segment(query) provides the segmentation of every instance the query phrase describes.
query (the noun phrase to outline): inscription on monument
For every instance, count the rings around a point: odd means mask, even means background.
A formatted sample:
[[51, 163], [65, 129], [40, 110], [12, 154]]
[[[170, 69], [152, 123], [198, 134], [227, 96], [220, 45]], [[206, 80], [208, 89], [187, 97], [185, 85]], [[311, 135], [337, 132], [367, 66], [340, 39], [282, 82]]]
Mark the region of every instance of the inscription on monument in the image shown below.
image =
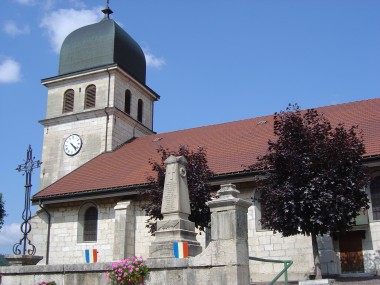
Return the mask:
[[162, 212], [166, 212], [164, 213], [171, 212], [177, 210], [177, 208], [178, 202], [174, 202], [178, 200], [178, 195], [177, 191], [173, 191], [176, 189], [176, 184], [173, 182], [171, 181], [165, 184], [165, 186], [166, 193], [164, 193], [164, 198], [163, 196], [164, 204], [163, 202]]
[[178, 191], [177, 187], [178, 181], [176, 174], [177, 170], [177, 164], [168, 164], [167, 167], [166, 172], [166, 176], [164, 188], [163, 200], [161, 212], [164, 213], [168, 213], [173, 212], [178, 210]]
[[191, 214], [190, 206], [188, 190], [186, 176], [186, 166], [187, 162], [184, 157], [180, 156], [181, 157], [169, 156], [165, 161], [166, 167], [165, 182], [164, 186], [162, 204], [161, 211], [165, 220], [165, 215], [169, 215], [171, 220], [174, 214], [178, 216]]

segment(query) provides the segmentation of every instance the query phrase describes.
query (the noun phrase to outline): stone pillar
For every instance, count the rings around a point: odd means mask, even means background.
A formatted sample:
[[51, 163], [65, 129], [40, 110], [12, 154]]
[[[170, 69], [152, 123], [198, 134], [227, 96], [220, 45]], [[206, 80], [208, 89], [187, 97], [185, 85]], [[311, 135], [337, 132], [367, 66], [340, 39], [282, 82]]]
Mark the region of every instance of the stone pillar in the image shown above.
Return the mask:
[[121, 260], [131, 256], [135, 255], [135, 222], [134, 207], [131, 201], [121, 201], [114, 207], [115, 213], [115, 230], [114, 239], [113, 256], [113, 260]]
[[208, 247], [199, 255], [191, 260], [191, 266], [211, 266], [211, 274], [210, 278], [212, 284], [244, 285], [249, 284], [249, 265], [247, 212], [252, 203], [236, 197], [240, 193], [233, 184], [221, 185], [221, 189], [218, 192], [219, 198], [208, 203], [211, 213], [211, 241]]
[[188, 218], [191, 212], [190, 205], [187, 182], [186, 168], [187, 162], [185, 158], [181, 156], [179, 157], [171, 156], [165, 160], [166, 167], [166, 171], [161, 212], [163, 216], [163, 220], [157, 222], [157, 230], [155, 233], [155, 240], [149, 248], [150, 258], [174, 258], [173, 246], [173, 242], [188, 242], [188, 248], [189, 256], [194, 256], [200, 253], [202, 249], [198, 241], [197, 243], [194, 223], [189, 221]]

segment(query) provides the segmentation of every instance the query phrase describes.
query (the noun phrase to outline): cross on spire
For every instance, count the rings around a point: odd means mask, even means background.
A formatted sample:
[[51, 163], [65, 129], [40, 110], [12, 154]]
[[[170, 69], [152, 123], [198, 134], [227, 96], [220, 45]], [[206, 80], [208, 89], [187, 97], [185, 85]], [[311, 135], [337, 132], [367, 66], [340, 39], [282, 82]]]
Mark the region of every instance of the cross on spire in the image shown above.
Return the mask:
[[103, 17], [109, 19], [111, 14], [114, 12], [110, 9], [109, 4], [109, 0], [106, 1], [106, 7], [101, 11], [106, 15]]

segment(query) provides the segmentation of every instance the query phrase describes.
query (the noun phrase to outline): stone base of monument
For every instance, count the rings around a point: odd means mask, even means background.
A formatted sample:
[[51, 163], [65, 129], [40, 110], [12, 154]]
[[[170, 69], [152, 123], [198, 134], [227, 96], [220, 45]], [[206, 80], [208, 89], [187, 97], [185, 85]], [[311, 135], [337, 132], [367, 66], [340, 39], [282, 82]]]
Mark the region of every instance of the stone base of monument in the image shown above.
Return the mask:
[[155, 241], [151, 245], [149, 249], [150, 254], [150, 258], [174, 258], [173, 242], [188, 242], [188, 256], [195, 256], [202, 252], [202, 248], [198, 241], [197, 243], [194, 223], [188, 220], [183, 219], [180, 218], [178, 219], [157, 221], [157, 230], [155, 233]]
[[[150, 257], [148, 258], [175, 258], [173, 247], [173, 242], [165, 242], [159, 243], [155, 242], [149, 247]], [[188, 256], [191, 257], [195, 256], [201, 253], [202, 252], [202, 248], [199, 243], [193, 242], [191, 241], [181, 240], [181, 242], [187, 242], [188, 244]]]
[[22, 255], [5, 255], [5, 259], [8, 261], [11, 266], [18, 266], [35, 265], [44, 258], [43, 257], [43, 256]]

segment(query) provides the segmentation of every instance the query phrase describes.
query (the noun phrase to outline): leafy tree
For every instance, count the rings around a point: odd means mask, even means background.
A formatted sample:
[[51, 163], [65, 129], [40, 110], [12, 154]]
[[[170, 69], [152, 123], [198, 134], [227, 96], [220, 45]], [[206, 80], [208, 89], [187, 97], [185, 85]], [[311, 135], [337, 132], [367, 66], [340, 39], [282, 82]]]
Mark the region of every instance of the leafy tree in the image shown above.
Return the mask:
[[206, 150], [200, 146], [196, 151], [191, 150], [186, 146], [181, 145], [177, 151], [171, 151], [166, 148], [161, 147], [156, 150], [161, 155], [161, 161], [159, 162], [149, 160], [153, 170], [158, 175], [148, 177], [148, 180], [152, 185], [149, 191], [147, 191], [148, 204], [144, 208], [149, 218], [146, 227], [149, 228], [149, 232], [153, 235], [156, 230], [156, 220], [161, 220], [163, 217], [161, 213], [161, 208], [164, 184], [165, 176], [165, 166], [164, 162], [170, 155], [179, 156], [184, 156], [188, 162], [187, 169], [187, 174], [189, 194], [191, 213], [188, 219], [196, 224], [195, 225], [199, 230], [204, 231], [206, 227], [210, 227], [210, 212], [209, 208], [206, 204], [206, 202], [211, 200], [210, 188], [208, 182], [213, 173], [209, 168], [207, 163]]
[[0, 229], [1, 229], [4, 223], [4, 218], [6, 215], [4, 204], [4, 202], [2, 198], [2, 193], [0, 193]]
[[367, 182], [364, 166], [362, 164], [362, 156], [365, 152], [362, 136], [356, 125], [347, 129], [342, 123], [333, 128], [328, 120], [313, 109], [301, 112], [298, 105], [289, 105], [287, 110], [274, 115], [274, 133], [276, 140], [269, 140], [267, 154], [258, 158], [258, 162], [250, 167], [251, 170], [267, 169], [267, 180], [261, 187], [261, 203], [263, 210], [261, 221], [263, 227], [281, 233], [285, 237], [300, 234], [312, 236], [312, 243], [316, 278], [322, 278], [321, 274], [317, 241], [317, 236], [329, 233], [347, 231], [355, 224], [354, 220], [360, 210], [369, 208], [369, 201], [364, 189]]

